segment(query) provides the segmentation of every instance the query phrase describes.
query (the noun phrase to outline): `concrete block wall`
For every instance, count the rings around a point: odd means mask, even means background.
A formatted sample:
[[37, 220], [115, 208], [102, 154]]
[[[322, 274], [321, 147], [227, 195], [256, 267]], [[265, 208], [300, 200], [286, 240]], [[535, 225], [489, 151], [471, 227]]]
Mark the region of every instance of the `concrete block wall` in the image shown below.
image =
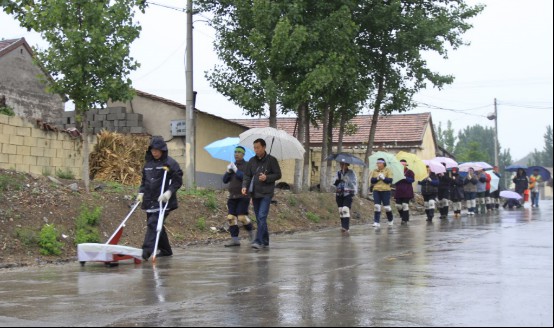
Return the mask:
[[[96, 134], [103, 130], [106, 130], [126, 134], [140, 134], [147, 133], [145, 128], [143, 126], [143, 114], [127, 113], [126, 107], [110, 107], [105, 109], [92, 109], [86, 112], [86, 116], [91, 135], [92, 134]], [[75, 111], [71, 111], [69, 112], [64, 112], [61, 121], [57, 122], [58, 126], [62, 129], [75, 128], [76, 124]]]
[[[16, 116], [0, 115], [0, 168], [5, 169], [13, 169], [22, 172], [38, 174], [49, 174], [54, 176], [58, 170], [65, 172], [69, 170], [73, 173], [76, 179], [82, 179], [82, 162], [83, 164], [82, 150], [83, 144], [80, 138], [73, 139], [67, 134], [62, 132], [46, 131], [39, 128], [33, 123], [23, 118]], [[89, 139], [91, 151], [96, 142], [96, 138], [93, 134]]]

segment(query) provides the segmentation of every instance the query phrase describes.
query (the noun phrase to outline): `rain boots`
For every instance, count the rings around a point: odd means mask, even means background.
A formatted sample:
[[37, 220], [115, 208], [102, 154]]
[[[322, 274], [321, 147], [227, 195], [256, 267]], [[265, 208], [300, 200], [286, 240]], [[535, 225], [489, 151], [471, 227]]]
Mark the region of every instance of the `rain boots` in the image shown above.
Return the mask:
[[341, 232], [343, 232], [345, 234], [349, 232], [349, 223], [350, 219], [348, 218], [341, 218]]
[[406, 224], [409, 220], [409, 211], [401, 210], [399, 210], [399, 214], [402, 220], [401, 224]]
[[434, 209], [427, 209], [425, 210], [427, 217], [427, 221], [430, 222], [431, 222], [434, 216]]

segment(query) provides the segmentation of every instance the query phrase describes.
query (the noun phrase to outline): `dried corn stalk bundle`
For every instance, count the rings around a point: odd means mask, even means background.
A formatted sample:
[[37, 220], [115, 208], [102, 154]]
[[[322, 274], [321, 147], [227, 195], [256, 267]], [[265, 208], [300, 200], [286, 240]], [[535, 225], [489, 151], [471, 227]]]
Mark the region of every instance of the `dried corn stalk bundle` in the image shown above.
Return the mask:
[[117, 182], [126, 185], [140, 185], [141, 181], [141, 171], [144, 164], [145, 153], [149, 145], [150, 137], [148, 136], [124, 134], [102, 130], [97, 136], [97, 143], [90, 155], [89, 160], [90, 173], [91, 179], [102, 181]]

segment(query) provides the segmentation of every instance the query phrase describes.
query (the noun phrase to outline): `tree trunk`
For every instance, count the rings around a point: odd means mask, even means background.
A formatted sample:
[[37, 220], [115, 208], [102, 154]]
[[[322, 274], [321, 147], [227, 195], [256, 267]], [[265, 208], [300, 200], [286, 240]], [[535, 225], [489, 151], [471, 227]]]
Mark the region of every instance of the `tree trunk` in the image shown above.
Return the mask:
[[83, 181], [85, 186], [85, 190], [88, 194], [90, 191], [90, 186], [89, 188], [90, 183], [89, 170], [89, 156], [90, 150], [89, 152], [88, 127], [88, 122], [86, 116], [86, 111], [82, 118], [82, 126], [83, 148], [83, 164], [82, 173]]
[[327, 129], [329, 122], [330, 113], [330, 109], [328, 105], [325, 105], [323, 112], [323, 117], [320, 129], [322, 130], [322, 136], [323, 134], [322, 141], [321, 155], [320, 166], [320, 187], [322, 192], [327, 192], [327, 163], [326, 159], [328, 156], [328, 129]]
[[[304, 153], [304, 159], [295, 160], [295, 165], [294, 182], [293, 193], [300, 193], [303, 189], [303, 167], [305, 159], [308, 155], [309, 158], [309, 152]], [[305, 148], [305, 136], [306, 138], [305, 131], [305, 111], [303, 108], [304, 104], [300, 104], [298, 108], [297, 113], [298, 113], [297, 126], [298, 127], [297, 134], [298, 139]]]
[[337, 147], [337, 153], [341, 153], [343, 150], [343, 140], [345, 128], [346, 120], [346, 115], [343, 113], [342, 112], [341, 117], [339, 129], [339, 133]]
[[362, 189], [361, 193], [364, 198], [367, 198], [369, 190], [369, 171], [375, 168], [369, 168], [369, 156], [373, 153], [373, 148], [374, 140], [381, 104], [383, 97], [383, 91], [384, 81], [383, 77], [379, 77], [378, 84], [378, 90], [374, 105], [374, 110], [368, 141], [366, 152], [365, 156], [364, 161], [366, 165], [363, 171], [362, 185]]
[[270, 100], [269, 109], [270, 114], [269, 119], [269, 125], [270, 127], [277, 128], [277, 103], [276, 99], [272, 99]]
[[311, 159], [310, 136], [310, 131], [311, 121], [309, 109], [308, 104], [304, 103], [302, 109], [304, 112], [304, 126], [305, 124], [304, 131], [305, 134], [304, 141], [305, 154], [304, 159], [303, 180], [302, 187], [303, 191], [309, 190], [311, 183], [312, 166], [311, 163], [312, 157]]
[[[327, 125], [328, 145], [328, 156], [329, 156], [334, 153], [333, 152], [333, 129], [335, 117], [335, 111], [331, 110], [329, 114], [328, 127]], [[334, 177], [333, 166], [333, 161], [327, 161], [327, 180], [325, 181], [329, 182], [332, 181], [333, 175]], [[330, 183], [327, 183], [328, 190], [326, 191], [330, 191]]]

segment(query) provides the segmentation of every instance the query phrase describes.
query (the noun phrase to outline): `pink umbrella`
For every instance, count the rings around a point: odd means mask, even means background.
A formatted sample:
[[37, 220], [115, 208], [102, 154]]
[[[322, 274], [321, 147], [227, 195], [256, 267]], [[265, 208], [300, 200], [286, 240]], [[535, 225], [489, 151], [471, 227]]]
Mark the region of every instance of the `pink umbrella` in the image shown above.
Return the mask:
[[446, 167], [440, 162], [433, 160], [423, 160], [424, 163], [430, 168], [431, 172], [438, 173], [446, 173]]
[[441, 163], [445, 163], [446, 164], [446, 168], [449, 169], [454, 167], [458, 167], [458, 163], [454, 160], [450, 158], [446, 157], [436, 157], [431, 160], [433, 160]]

